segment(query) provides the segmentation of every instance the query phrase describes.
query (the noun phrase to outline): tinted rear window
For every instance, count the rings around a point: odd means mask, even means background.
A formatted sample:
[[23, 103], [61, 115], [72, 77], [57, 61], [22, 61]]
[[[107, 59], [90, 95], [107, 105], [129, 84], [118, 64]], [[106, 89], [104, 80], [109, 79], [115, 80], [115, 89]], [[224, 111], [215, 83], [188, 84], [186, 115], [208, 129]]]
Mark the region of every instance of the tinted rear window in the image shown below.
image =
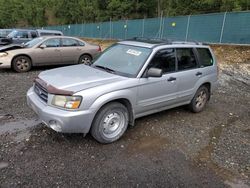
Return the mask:
[[213, 63], [213, 59], [209, 49], [205, 48], [197, 48], [197, 49], [201, 63], [200, 61], [201, 65], [201, 67], [203, 67], [212, 66], [214, 62]]

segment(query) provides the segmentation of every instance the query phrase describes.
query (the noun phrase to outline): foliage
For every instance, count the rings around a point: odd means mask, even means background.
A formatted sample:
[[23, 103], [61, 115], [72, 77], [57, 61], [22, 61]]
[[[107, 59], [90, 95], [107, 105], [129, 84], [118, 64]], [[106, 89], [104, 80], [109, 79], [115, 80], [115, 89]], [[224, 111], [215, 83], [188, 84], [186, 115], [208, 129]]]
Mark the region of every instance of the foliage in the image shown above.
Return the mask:
[[19, 27], [17, 26], [25, 27], [32, 26], [34, 27], [55, 24], [67, 24], [72, 23], [95, 22], [123, 19], [131, 19], [149, 17], [156, 17], [161, 15], [166, 16], [174, 16], [181, 15], [198, 14], [215, 12], [249, 10], [250, 6], [250, 0], [91, 0], [93, 1], [85, 0], [0, 0], [0, 28], [7, 27]]

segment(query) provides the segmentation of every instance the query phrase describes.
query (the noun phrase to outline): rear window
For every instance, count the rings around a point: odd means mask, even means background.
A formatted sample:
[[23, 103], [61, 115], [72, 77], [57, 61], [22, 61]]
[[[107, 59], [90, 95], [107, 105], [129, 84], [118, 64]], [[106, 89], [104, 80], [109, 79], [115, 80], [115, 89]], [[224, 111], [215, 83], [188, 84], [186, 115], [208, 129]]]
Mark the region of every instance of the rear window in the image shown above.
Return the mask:
[[214, 62], [213, 63], [213, 59], [209, 49], [205, 48], [197, 48], [198, 53], [199, 55], [201, 67], [203, 67], [212, 66]]
[[46, 32], [42, 32], [41, 31], [40, 36], [61, 36], [61, 34], [59, 33], [52, 33]]

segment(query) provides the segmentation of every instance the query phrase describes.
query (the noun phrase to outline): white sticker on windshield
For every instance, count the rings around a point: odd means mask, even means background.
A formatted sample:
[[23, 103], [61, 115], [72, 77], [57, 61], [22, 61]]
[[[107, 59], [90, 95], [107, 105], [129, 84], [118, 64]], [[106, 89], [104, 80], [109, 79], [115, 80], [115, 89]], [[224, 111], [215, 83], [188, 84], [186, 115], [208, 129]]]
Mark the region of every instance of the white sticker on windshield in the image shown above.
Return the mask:
[[139, 56], [142, 52], [136, 50], [130, 49], [127, 51], [127, 53], [132, 55]]

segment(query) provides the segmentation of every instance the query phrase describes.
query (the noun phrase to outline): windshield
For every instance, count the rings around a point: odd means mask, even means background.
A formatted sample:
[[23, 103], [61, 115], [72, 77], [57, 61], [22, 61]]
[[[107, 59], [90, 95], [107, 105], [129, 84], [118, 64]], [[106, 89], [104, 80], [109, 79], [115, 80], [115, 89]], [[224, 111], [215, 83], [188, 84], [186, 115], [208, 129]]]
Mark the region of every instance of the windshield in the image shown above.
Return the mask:
[[30, 48], [36, 45], [42, 41], [43, 39], [41, 36], [40, 38], [36, 38], [26, 43], [25, 43], [24, 47], [29, 48]]
[[14, 30], [13, 31], [9, 33], [7, 37], [12, 38], [16, 37], [14, 36], [19, 32], [15, 30]]
[[136, 77], [141, 68], [150, 54], [151, 53], [151, 49], [142, 47], [130, 46], [131, 45], [116, 44], [104, 51], [98, 59], [96, 59], [92, 66], [98, 68], [102, 68], [102, 69], [112, 73], [124, 76], [131, 77]]
[[10, 30], [0, 30], [0, 37], [6, 37], [10, 32]]

